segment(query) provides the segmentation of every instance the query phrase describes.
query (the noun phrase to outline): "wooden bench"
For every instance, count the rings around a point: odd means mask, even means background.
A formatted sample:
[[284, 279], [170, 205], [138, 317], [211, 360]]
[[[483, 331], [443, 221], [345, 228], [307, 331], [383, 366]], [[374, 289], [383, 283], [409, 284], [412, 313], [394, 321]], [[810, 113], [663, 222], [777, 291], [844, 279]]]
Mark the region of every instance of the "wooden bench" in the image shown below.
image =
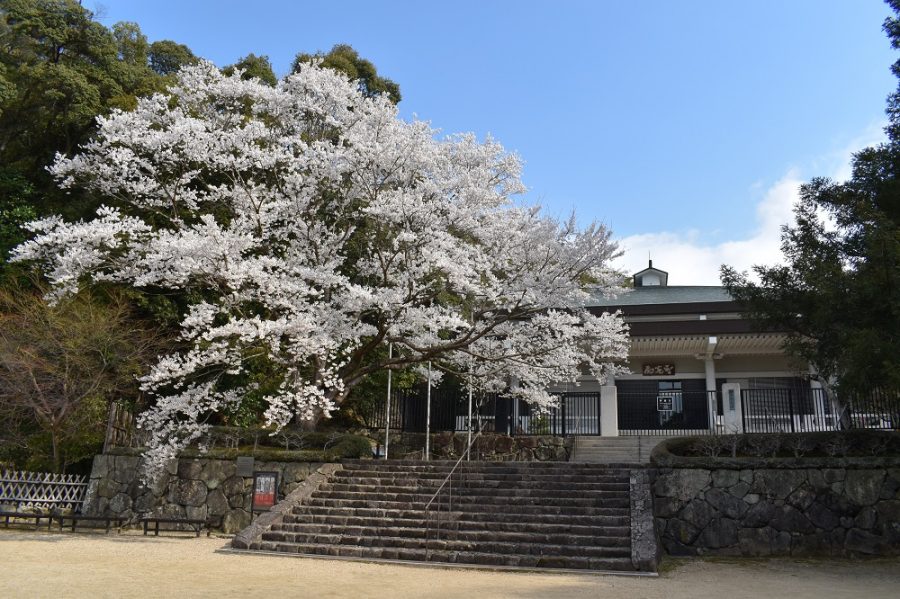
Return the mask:
[[63, 515], [60, 514], [55, 516], [59, 523], [59, 531], [63, 530], [65, 521], [71, 521], [71, 531], [74, 533], [79, 522], [105, 522], [105, 531], [108, 534], [114, 521], [118, 529], [127, 519], [122, 517], [114, 516], [90, 516], [77, 514]]
[[[140, 519], [143, 526], [143, 534], [148, 535], [149, 527], [153, 523], [153, 531], [155, 536], [159, 536], [160, 524], [186, 525], [190, 527], [195, 533], [198, 538], [202, 529], [205, 526], [207, 530], [207, 536], [210, 536], [212, 528], [221, 524], [216, 524], [213, 519], [193, 519], [183, 518], [157, 517], [149, 516]], [[220, 517], [217, 522], [222, 522]]]
[[36, 530], [39, 527], [41, 519], [47, 519], [47, 529], [50, 530], [54, 516], [48, 513], [46, 514], [38, 512], [34, 513], [30, 513], [14, 511], [0, 511], [0, 518], [4, 518], [5, 522], [5, 527], [9, 529], [10, 520], [15, 519], [34, 520], [34, 526]]

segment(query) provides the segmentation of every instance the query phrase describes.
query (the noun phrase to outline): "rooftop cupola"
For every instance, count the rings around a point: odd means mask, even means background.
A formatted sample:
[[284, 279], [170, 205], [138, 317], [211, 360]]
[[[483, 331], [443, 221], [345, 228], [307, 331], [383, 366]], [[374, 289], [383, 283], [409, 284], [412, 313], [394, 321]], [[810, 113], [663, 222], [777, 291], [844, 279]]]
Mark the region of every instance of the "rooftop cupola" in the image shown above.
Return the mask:
[[667, 286], [668, 273], [659, 269], [653, 267], [652, 260], [649, 260], [649, 264], [648, 268], [641, 270], [633, 275], [634, 288], [641, 287], [659, 286], [663, 287]]

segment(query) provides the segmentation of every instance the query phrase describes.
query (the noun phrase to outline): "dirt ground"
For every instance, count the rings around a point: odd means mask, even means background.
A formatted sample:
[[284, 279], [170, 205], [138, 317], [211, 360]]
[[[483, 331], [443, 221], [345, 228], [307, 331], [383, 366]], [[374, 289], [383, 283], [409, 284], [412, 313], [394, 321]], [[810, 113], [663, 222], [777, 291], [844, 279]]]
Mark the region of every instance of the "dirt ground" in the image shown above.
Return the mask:
[[433, 568], [274, 556], [229, 554], [216, 551], [227, 546], [227, 539], [182, 536], [144, 537], [138, 534], [61, 534], [0, 530], [0, 597], [113, 597], [117, 598], [222, 597], [386, 598], [509, 597], [541, 599], [591, 597], [734, 599], [754, 597], [835, 598], [863, 596], [867, 599], [900, 596], [900, 560], [846, 561], [822, 560], [676, 560], [668, 562], [659, 578], [506, 572]]

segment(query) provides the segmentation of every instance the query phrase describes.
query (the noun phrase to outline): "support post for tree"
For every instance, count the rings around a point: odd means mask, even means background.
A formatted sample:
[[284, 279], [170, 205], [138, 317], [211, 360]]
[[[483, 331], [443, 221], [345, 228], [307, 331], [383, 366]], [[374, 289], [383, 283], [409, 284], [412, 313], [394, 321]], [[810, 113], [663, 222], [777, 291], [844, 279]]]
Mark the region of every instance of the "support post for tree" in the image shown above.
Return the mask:
[[431, 404], [431, 361], [428, 362], [427, 381], [427, 394], [426, 417], [426, 428], [425, 451], [424, 459], [427, 461], [430, 460], [430, 426]]
[[[392, 374], [392, 370], [388, 367], [387, 380], [386, 414], [384, 460], [388, 459], [390, 425], [391, 411], [391, 394]], [[392, 360], [392, 352], [393, 344], [389, 342], [389, 360]]]

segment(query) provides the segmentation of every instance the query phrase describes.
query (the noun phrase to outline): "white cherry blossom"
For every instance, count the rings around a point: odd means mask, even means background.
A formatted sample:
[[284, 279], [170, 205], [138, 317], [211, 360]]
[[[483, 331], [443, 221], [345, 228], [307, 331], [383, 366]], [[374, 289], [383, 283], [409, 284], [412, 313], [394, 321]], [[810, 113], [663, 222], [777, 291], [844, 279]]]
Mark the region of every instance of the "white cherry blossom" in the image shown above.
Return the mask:
[[[62, 187], [82, 186], [108, 201], [92, 221], [69, 223], [50, 217], [31, 224], [35, 237], [15, 250], [15, 260], [41, 262], [57, 296], [98, 281], [147, 289], [185, 291], [197, 298], [182, 317], [185, 350], [161, 357], [140, 382], [156, 403], [140, 420], [152, 432], [151, 463], [157, 467], [202, 434], [208, 415], [234, 405], [249, 388], [235, 383], [247, 370], [247, 359], [261, 354], [278, 367], [277, 392], [266, 397], [265, 420], [275, 426], [329, 415], [363, 377], [383, 368], [403, 368], [432, 361], [436, 368], [472, 375], [479, 389], [501, 390], [515, 380], [512, 392], [541, 407], [552, 405], [547, 386], [589, 372], [603, 379], [627, 353], [626, 329], [619, 315], [593, 315], [583, 308], [591, 293], [616, 293], [610, 261], [619, 254], [605, 226], [576, 227], [574, 220], [559, 222], [516, 199], [523, 191], [520, 160], [495, 141], [462, 134], [441, 139], [425, 121], [403, 121], [387, 98], [365, 98], [355, 83], [330, 70], [309, 64], [274, 87], [224, 74], [207, 61], [182, 70], [170, 91], [140, 100], [136, 109], [100, 117], [97, 137], [73, 157], [58, 156], [51, 169]], [[393, 359], [377, 359], [375, 349], [393, 342]]]

